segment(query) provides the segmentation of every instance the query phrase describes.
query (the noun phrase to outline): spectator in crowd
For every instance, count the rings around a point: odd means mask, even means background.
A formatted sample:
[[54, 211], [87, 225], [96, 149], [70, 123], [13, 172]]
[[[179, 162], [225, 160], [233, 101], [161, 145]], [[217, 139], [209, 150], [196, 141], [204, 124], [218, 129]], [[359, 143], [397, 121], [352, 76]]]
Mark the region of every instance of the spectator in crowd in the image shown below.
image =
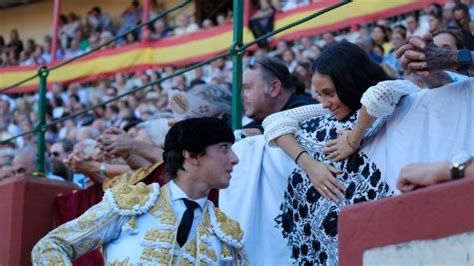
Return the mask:
[[62, 139], [53, 143], [49, 149], [48, 155], [51, 162], [53, 166], [52, 173], [59, 176], [63, 177], [65, 180], [73, 182], [79, 185], [81, 184], [76, 183], [73, 177], [74, 173], [66, 169], [65, 173], [61, 173], [57, 170], [61, 170], [65, 167], [64, 163], [65, 161], [73, 150], [73, 143], [66, 139]]
[[153, 40], [157, 40], [165, 38], [171, 36], [172, 32], [168, 29], [168, 27], [163, 19], [157, 19], [153, 25], [153, 32], [151, 36], [151, 37]]
[[85, 51], [87, 52], [96, 47], [99, 45], [100, 35], [101, 35], [100, 32], [95, 32], [97, 33], [91, 33], [91, 34], [88, 39], [88, 46], [87, 46]]
[[108, 31], [112, 33], [115, 33], [115, 28], [111, 19], [106, 13], [102, 12], [101, 8], [97, 6], [95, 7], [94, 7], [88, 12], [87, 17], [87, 23], [91, 30], [91, 33], [99, 32], [104, 31]]
[[[43, 45], [44, 49], [42, 57], [43, 59], [44, 60], [49, 63], [50, 62], [52, 61], [52, 57], [51, 53], [52, 47], [52, 40], [51, 36], [47, 35], [44, 38], [44, 43]], [[56, 54], [56, 60], [60, 60], [64, 58], [64, 50], [59, 41], [58, 39], [58, 44]]]
[[10, 39], [8, 45], [7, 43], [7, 48], [11, 49], [12, 52], [13, 50], [15, 60], [18, 60], [20, 54], [24, 47], [23, 48], [23, 43], [20, 39], [19, 34], [17, 29], [12, 29], [10, 32]]
[[453, 19], [453, 10], [456, 4], [454, 1], [450, 0], [443, 5], [443, 19], [448, 27], [455, 27], [456, 25]]
[[35, 65], [40, 65], [48, 63], [43, 59], [42, 55], [43, 57], [44, 50], [42, 46], [37, 46], [31, 57], [32, 57], [33, 63]]
[[[125, 9], [122, 14], [122, 27], [117, 31], [117, 35], [121, 35], [130, 30], [141, 22], [141, 8], [139, 3], [137, 0], [133, 0], [130, 6]], [[122, 45], [125, 41], [122, 39], [117, 42]], [[138, 34], [138, 32], [133, 32], [134, 35]]]
[[323, 38], [324, 44], [322, 48], [323, 50], [330, 45], [336, 43], [335, 37], [333, 32], [327, 32], [323, 34]]
[[[207, 78], [204, 72], [204, 68], [203, 67], [199, 67], [194, 70], [194, 76], [192, 82], [191, 80], [191, 84], [196, 84], [194, 85], [201, 84], [205, 84], [209, 82], [210, 80], [211, 79]], [[195, 87], [191, 85], [191, 89], [193, 87]]]
[[34, 64], [34, 62], [31, 57], [29, 52], [25, 50], [24, 49], [21, 53], [20, 51], [19, 61], [19, 65], [22, 66], [29, 66]]
[[51, 147], [49, 152], [49, 156], [51, 160], [56, 160], [62, 162], [66, 159], [67, 159], [70, 153], [72, 152], [74, 147], [72, 142], [70, 140], [66, 139], [62, 139], [53, 143]]
[[442, 7], [439, 5], [433, 5], [432, 11], [428, 14], [429, 30], [429, 32], [433, 34], [434, 33], [446, 27], [446, 22], [444, 21]]
[[250, 59], [246, 65], [243, 75], [243, 102], [245, 115], [254, 120], [244, 126], [246, 134], [251, 135], [259, 134], [263, 133], [262, 121], [269, 115], [276, 112], [289, 109], [308, 104], [315, 103], [315, 99], [302, 95], [294, 95], [295, 88], [289, 71], [286, 65], [279, 59], [273, 57], [255, 58]]
[[80, 29], [81, 27], [81, 23], [80, 19], [74, 12], [70, 12], [67, 16], [61, 15], [62, 20], [62, 24], [59, 30], [59, 34], [61, 39], [62, 46], [65, 47], [69, 47], [69, 44], [71, 40], [75, 37], [76, 31]]
[[453, 18], [457, 26], [469, 32], [473, 32], [472, 27], [471, 19], [468, 6], [462, 3], [457, 3], [453, 9]]
[[[112, 33], [108, 31], [102, 31], [100, 34], [99, 41], [98, 45], [100, 45], [104, 44], [108, 42], [112, 39], [114, 38], [114, 37]], [[107, 49], [113, 49], [116, 47], [116, 43], [115, 41], [110, 43], [104, 48]]]
[[303, 63], [298, 63], [293, 73], [298, 73], [299, 77], [300, 76], [305, 87], [305, 91], [310, 89], [311, 87], [311, 80], [310, 69], [311, 64], [308, 62], [301, 62]]
[[230, 21], [227, 16], [223, 13], [219, 13], [216, 17], [217, 26], [222, 26], [226, 25], [230, 23]]
[[30, 38], [28, 39], [27, 40], [25, 45], [25, 49], [24, 50], [31, 54], [34, 52], [37, 46], [34, 40], [35, 39]]
[[455, 50], [464, 49], [464, 45], [463, 41], [462, 36], [459, 30], [453, 29], [444, 29], [446, 30], [441, 30], [433, 34], [433, 43], [437, 46], [443, 48], [445, 48]]
[[474, 32], [474, 27], [471, 26], [471, 21], [469, 13], [469, 10], [467, 6], [461, 3], [457, 3], [453, 10], [453, 18], [456, 25], [461, 31], [463, 37], [463, 41], [466, 48], [470, 50], [474, 50], [474, 37], [471, 32]]
[[[273, 31], [274, 23], [274, 16], [276, 12], [275, 8], [272, 4], [270, 0], [260, 0], [258, 8], [250, 17], [249, 26], [255, 38], [259, 38], [259, 37], [264, 35], [269, 32]], [[267, 47], [267, 40], [262, 40], [258, 42], [259, 47]]]
[[282, 55], [282, 60], [284, 61], [288, 68], [290, 72], [293, 72], [295, 69], [298, 63], [295, 57], [295, 53], [290, 49], [288, 49], [284, 51]]
[[427, 32], [426, 31], [423, 27], [422, 28], [419, 24], [418, 16], [417, 16], [414, 14], [410, 14], [406, 16], [407, 31], [407, 38], [411, 37], [412, 36], [424, 36], [422, 35]]
[[[373, 29], [372, 28], [372, 32], [371, 36], [374, 43], [374, 46], [382, 46], [384, 51], [389, 52], [393, 48], [391, 44], [390, 42], [389, 44], [389, 30], [387, 27], [379, 25], [375, 25]], [[386, 54], [382, 54], [383, 57]]]
[[187, 80], [185, 75], [180, 75], [176, 77], [175, 82], [175, 88], [174, 86], [173, 90], [186, 91], [190, 88], [188, 86], [187, 84]]
[[76, 57], [84, 53], [82, 52], [84, 51], [80, 50], [80, 44], [78, 40], [73, 39], [70, 44], [70, 48], [68, 49], [66, 49], [64, 57], [66, 59], [68, 59]]
[[279, 40], [276, 45], [275, 50], [276, 51], [274, 51], [276, 55], [275, 56], [281, 60], [283, 60], [283, 54], [286, 50], [290, 49], [289, 43], [285, 40]]
[[311, 37], [307, 36], [305, 36], [300, 39], [301, 49], [311, 49], [311, 48], [314, 44], [314, 42]]
[[[36, 158], [37, 154], [35, 146], [26, 146], [18, 151], [15, 156], [12, 163], [12, 171], [13, 175], [33, 175], [36, 171], [36, 164], [37, 160]], [[64, 179], [55, 175], [50, 172], [50, 161], [46, 160], [45, 168], [46, 174], [46, 178], [60, 181], [64, 181]]]
[[195, 23], [190, 21], [190, 19], [188, 15], [184, 13], [183, 13], [176, 16], [176, 23], [175, 21], [176, 26], [174, 29], [174, 34], [175, 36], [179, 36], [195, 32], [199, 30], [199, 26]]
[[403, 72], [400, 66], [400, 62], [399, 61], [396, 57], [396, 52], [402, 45], [406, 43], [406, 30], [399, 28], [399, 30], [394, 30], [392, 34], [391, 40], [393, 48], [391, 52], [386, 56], [384, 57], [383, 62], [383, 63], [387, 64], [395, 70], [398, 74], [398, 75], [403, 76]]
[[204, 29], [209, 29], [213, 27], [214, 27], [214, 25], [211, 19], [207, 18], [203, 20], [201, 24], [201, 28]]
[[364, 50], [364, 51], [367, 55], [371, 56], [371, 53], [373, 45], [372, 39], [368, 36], [360, 34], [359, 34], [355, 40], [354, 43]]

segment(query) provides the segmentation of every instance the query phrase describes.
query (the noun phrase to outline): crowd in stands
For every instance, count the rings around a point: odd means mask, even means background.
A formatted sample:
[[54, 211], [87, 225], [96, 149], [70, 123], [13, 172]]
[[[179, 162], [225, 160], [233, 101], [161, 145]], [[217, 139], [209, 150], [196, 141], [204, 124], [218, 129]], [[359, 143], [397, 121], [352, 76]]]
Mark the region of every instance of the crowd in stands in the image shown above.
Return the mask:
[[[124, 34], [142, 22], [142, 7], [139, 1], [134, 0], [122, 13], [119, 24], [115, 22], [109, 15], [98, 6], [93, 7], [87, 14], [78, 15], [74, 12], [60, 15], [59, 20], [58, 41], [55, 59], [59, 60], [72, 58], [86, 52], [118, 35]], [[137, 30], [109, 45], [106, 49], [111, 49], [139, 42], [143, 39], [150, 41], [155, 41], [160, 39], [192, 33], [200, 30], [232, 23], [232, 11], [227, 11], [216, 16], [215, 21], [206, 18], [199, 26], [187, 13], [181, 13], [170, 19], [158, 19], [152, 25], [148, 25], [144, 31]], [[51, 54], [52, 44], [51, 34], [46, 35], [41, 42], [30, 38], [25, 41], [21, 39], [20, 34], [17, 29], [12, 29], [8, 40], [0, 34], [0, 67], [37, 65], [50, 63], [53, 58]], [[156, 18], [164, 8], [157, 0], [151, 2], [149, 14], [149, 19]]]
[[[142, 22], [143, 8], [138, 0], [134, 0], [122, 13], [119, 24], [115, 22], [109, 15], [98, 6], [93, 7], [87, 14], [80, 15], [73, 12], [66, 14], [61, 14], [59, 18], [59, 36], [55, 58], [57, 60], [69, 59], [84, 53], [116, 36], [123, 34]], [[123, 38], [109, 45], [106, 49], [112, 49], [144, 40], [149, 41], [155, 41], [165, 38], [187, 34], [232, 23], [232, 10], [218, 13], [214, 18], [206, 18], [199, 24], [193, 21], [192, 17], [185, 13], [178, 14], [172, 18], [157, 19], [152, 25], [148, 25], [145, 31], [138, 30], [128, 34]], [[52, 62], [52, 39], [50, 34], [44, 36], [42, 43], [29, 37], [26, 41], [20, 39], [20, 34], [17, 29], [12, 29], [8, 40], [0, 34], [0, 67], [41, 65]], [[277, 11], [286, 11], [309, 4], [311, 1], [302, 1], [289, 0], [280, 2], [275, 8], [266, 1], [262, 1], [251, 18], [257, 18], [272, 15]], [[163, 9], [163, 5], [155, 0], [150, 3], [149, 19], [156, 18]], [[262, 12], [260, 6], [272, 7], [268, 10]]]
[[[295, 40], [263, 40], [246, 57], [243, 87], [244, 117], [244, 129], [234, 132], [237, 141], [252, 135], [265, 135], [268, 141], [281, 147], [298, 166], [290, 176], [291, 184], [281, 186], [288, 189], [278, 218], [269, 222], [277, 222], [285, 237], [296, 233], [302, 235], [290, 236], [291, 257], [301, 265], [309, 257], [317, 263], [337, 261], [337, 232], [324, 231], [331, 243], [311, 244], [314, 251], [322, 247], [336, 250], [331, 255], [318, 250], [318, 257], [303, 255], [305, 248], [295, 239], [315, 237], [313, 230], [307, 234], [306, 229], [313, 221], [303, 225], [304, 216], [292, 216], [293, 209], [310, 217], [307, 205], [311, 198], [316, 202], [323, 196], [328, 201], [318, 205], [331, 220], [322, 225], [333, 228], [338, 214], [333, 209], [333, 201], [341, 208], [348, 204], [391, 196], [388, 185], [378, 180], [376, 171], [364, 169], [367, 180], [357, 179], [358, 172], [351, 177], [362, 184], [359, 188], [376, 179], [372, 192], [358, 198], [353, 194], [345, 200], [344, 195], [351, 189], [339, 183], [333, 175], [339, 172], [328, 161], [340, 161], [355, 153], [354, 158], [365, 163], [363, 156], [356, 155], [366, 133], [371, 129], [375, 119], [390, 116], [401, 97], [428, 88], [438, 87], [452, 81], [461, 81], [469, 78], [464, 69], [455, 64], [433, 79], [421, 78], [414, 70], [409, 68], [404, 51], [413, 49], [414, 44], [407, 43], [411, 37], [425, 38], [425, 45], [437, 51], [474, 50], [474, 3], [470, 1], [449, 1], [444, 5], [432, 4], [423, 9], [395, 17], [315, 36], [305, 36]], [[46, 176], [51, 179], [69, 182], [79, 189], [85, 189], [100, 185], [109, 186], [118, 178], [130, 178], [135, 170], [162, 162], [162, 149], [166, 132], [178, 121], [188, 118], [206, 116], [217, 117], [229, 123], [232, 103], [232, 58], [221, 58], [207, 65], [126, 96], [76, 117], [48, 127], [46, 134], [47, 151]], [[48, 101], [46, 115], [48, 123], [114, 98], [131, 90], [175, 73], [177, 68], [170, 65], [163, 68], [153, 68], [132, 73], [117, 72], [114, 76], [85, 83], [53, 84], [47, 94]], [[134, 0], [123, 13], [121, 26], [114, 24], [109, 16], [98, 7], [92, 8], [83, 21], [74, 13], [61, 17], [59, 47], [56, 59], [72, 58], [131, 29], [141, 21], [142, 14], [139, 2]], [[0, 94], [0, 141], [33, 130], [38, 120], [38, 93], [16, 95]], [[184, 35], [208, 28], [232, 23], [232, 11], [218, 15], [214, 20], [204, 19], [199, 26], [186, 14], [176, 15], [174, 23], [159, 19], [143, 34], [139, 32], [132, 33], [105, 48], [110, 49], [138, 42], [142, 38], [153, 40]], [[29, 134], [0, 145], [0, 181], [20, 174], [34, 174], [36, 158], [35, 135]], [[17, 30], [12, 30], [8, 44], [0, 37], [0, 66], [31, 65], [51, 62], [51, 36], [45, 36], [43, 46], [30, 39], [24, 45]], [[249, 24], [256, 38], [273, 29], [274, 14], [309, 4], [313, 1], [282, 1], [277, 6], [266, 0], [260, 0], [259, 5], [249, 17]], [[282, 129], [296, 125], [303, 127], [303, 131], [321, 147], [331, 140], [329, 147], [331, 154], [323, 155], [317, 165], [326, 164], [322, 172], [310, 172], [317, 167], [302, 167], [315, 162], [309, 153], [295, 141], [290, 145], [280, 137], [296, 132], [291, 130], [280, 134]], [[315, 117], [330, 111], [335, 117], [324, 117], [315, 124], [310, 122], [292, 124], [282, 116], [283, 111], [318, 102], [324, 103], [310, 114]], [[375, 115], [368, 113], [366, 90], [384, 82], [396, 82], [402, 80], [405, 84], [387, 94], [373, 96], [372, 106], [387, 99], [388, 111]], [[416, 187], [411, 166], [402, 170], [399, 191], [411, 191]], [[162, 7], [153, 1], [150, 17], [156, 16]], [[302, 172], [323, 178], [302, 181]], [[350, 94], [360, 79], [364, 85], [356, 95]], [[301, 228], [290, 230], [286, 223], [290, 220], [294, 224], [301, 223]], [[336, 128], [345, 128], [349, 125], [351, 133], [336, 133]], [[334, 60], [342, 57], [342, 50], [354, 57], [346, 60]], [[338, 63], [342, 71], [325, 70]], [[291, 193], [302, 193], [296, 186], [303, 187], [305, 195], [298, 197]], [[431, 65], [423, 71], [440, 70]], [[348, 163], [340, 167], [345, 171], [352, 166]], [[380, 146], [389, 145], [391, 140], [383, 140]], [[444, 176], [435, 182], [443, 182], [450, 179]], [[431, 180], [417, 185], [427, 185]], [[358, 140], [352, 142], [354, 134]], [[318, 133], [317, 127], [324, 128]]]

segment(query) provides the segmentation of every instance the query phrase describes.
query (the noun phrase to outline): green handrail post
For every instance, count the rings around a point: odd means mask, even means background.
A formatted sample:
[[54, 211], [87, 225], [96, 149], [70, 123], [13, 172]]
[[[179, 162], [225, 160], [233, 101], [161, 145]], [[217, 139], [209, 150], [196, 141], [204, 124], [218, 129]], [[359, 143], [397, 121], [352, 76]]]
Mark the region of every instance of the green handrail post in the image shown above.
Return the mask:
[[36, 171], [35, 175], [41, 175], [45, 176], [45, 153], [46, 147], [45, 142], [46, 120], [46, 105], [47, 77], [49, 74], [49, 70], [46, 66], [42, 66], [38, 69], [39, 85], [39, 101], [38, 103], [39, 119], [36, 130], [37, 132], [37, 154]]
[[230, 48], [230, 51], [233, 56], [233, 80], [232, 95], [233, 93], [232, 102], [232, 126], [233, 130], [242, 128], [242, 93], [241, 95], [242, 87], [242, 72], [243, 66], [242, 62], [243, 54], [245, 50], [240, 50], [243, 45], [243, 10], [244, 0], [233, 0], [233, 7], [234, 11], [233, 16], [233, 42]]

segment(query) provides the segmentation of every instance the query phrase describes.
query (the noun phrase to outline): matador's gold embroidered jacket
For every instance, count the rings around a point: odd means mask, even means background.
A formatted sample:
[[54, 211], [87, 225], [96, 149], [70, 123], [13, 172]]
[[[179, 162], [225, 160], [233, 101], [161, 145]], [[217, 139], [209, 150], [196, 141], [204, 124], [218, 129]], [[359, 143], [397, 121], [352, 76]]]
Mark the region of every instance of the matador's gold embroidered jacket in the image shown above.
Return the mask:
[[104, 244], [105, 261], [107, 265], [238, 265], [247, 264], [243, 249], [243, 233], [238, 223], [230, 219], [209, 201], [205, 206], [202, 217], [195, 236], [180, 248], [176, 241], [177, 226], [177, 220], [170, 204], [168, 185], [164, 186], [160, 189], [158, 184], [147, 185], [140, 183], [136, 185], [119, 184], [105, 193], [103, 200], [78, 218], [63, 225], [52, 231], [37, 243], [32, 252], [32, 259], [33, 265], [54, 265], [58, 264], [71, 265], [72, 260]]

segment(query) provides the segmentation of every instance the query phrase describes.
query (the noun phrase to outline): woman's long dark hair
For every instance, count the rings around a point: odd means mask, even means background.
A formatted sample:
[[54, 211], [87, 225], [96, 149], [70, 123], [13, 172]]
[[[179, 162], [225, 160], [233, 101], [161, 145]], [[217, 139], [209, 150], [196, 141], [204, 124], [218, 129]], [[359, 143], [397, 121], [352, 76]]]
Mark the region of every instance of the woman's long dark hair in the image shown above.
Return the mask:
[[360, 109], [361, 105], [360, 100], [364, 92], [370, 87], [377, 84], [378, 82], [391, 79], [384, 71], [380, 65], [370, 59], [368, 55], [358, 46], [347, 41], [343, 41], [331, 45], [325, 48], [313, 65], [312, 70], [312, 76], [317, 73], [329, 76], [332, 80], [336, 88], [337, 95], [342, 102], [354, 111]]

